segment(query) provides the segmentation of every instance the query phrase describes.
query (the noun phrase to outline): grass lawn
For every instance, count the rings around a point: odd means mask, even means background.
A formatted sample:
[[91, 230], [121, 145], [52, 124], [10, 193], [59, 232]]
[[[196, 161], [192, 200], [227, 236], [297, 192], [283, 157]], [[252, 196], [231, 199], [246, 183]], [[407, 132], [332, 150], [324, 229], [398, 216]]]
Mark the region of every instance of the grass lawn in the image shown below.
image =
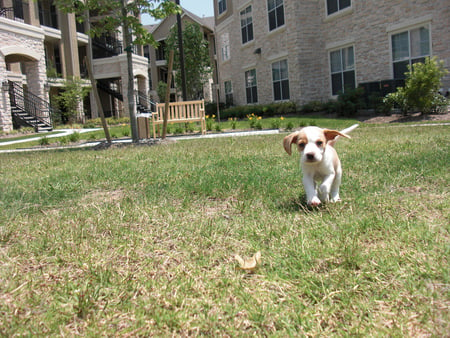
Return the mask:
[[[315, 209], [306, 208], [297, 156], [288, 157], [282, 146], [283, 134], [267, 136], [189, 140], [155, 146], [131, 146], [98, 151], [88, 150], [65, 150], [36, 153], [0, 154], [0, 336], [30, 335], [145, 336], [190, 335], [225, 335], [392, 336], [449, 335], [449, 229], [449, 152], [450, 130], [448, 126], [367, 128], [363, 125], [352, 133], [352, 140], [340, 140], [336, 146], [345, 170], [341, 192], [342, 202]], [[250, 256], [261, 250], [262, 264], [251, 274], [238, 269], [233, 255]]]

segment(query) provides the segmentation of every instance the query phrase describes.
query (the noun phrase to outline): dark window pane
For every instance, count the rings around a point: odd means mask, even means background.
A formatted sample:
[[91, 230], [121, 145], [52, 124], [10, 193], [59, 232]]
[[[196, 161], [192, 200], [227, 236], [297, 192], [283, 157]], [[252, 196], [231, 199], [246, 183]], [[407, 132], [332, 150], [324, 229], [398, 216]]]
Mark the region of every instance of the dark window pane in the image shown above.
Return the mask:
[[350, 89], [354, 89], [356, 87], [355, 84], [355, 75], [354, 71], [348, 71], [343, 73], [344, 79], [344, 90]]
[[277, 27], [284, 25], [284, 13], [283, 6], [281, 6], [276, 9], [277, 19]]
[[276, 22], [275, 11], [271, 11], [270, 13], [269, 11], [269, 29], [272, 30], [276, 28], [277, 26], [276, 27]]
[[248, 40], [246, 41], [250, 41], [253, 40], [253, 26], [251, 23], [248, 27]]
[[394, 69], [394, 78], [397, 79], [404, 79], [405, 77], [405, 72], [409, 71], [408, 70], [407, 67], [409, 63], [408, 61], [404, 61], [400, 62], [397, 62], [393, 64]]
[[340, 10], [350, 6], [351, 4], [351, 0], [339, 0], [339, 8]]
[[342, 78], [341, 73], [337, 74], [332, 74], [332, 95], [338, 95], [339, 92], [342, 91], [343, 87], [342, 86]]
[[329, 16], [331, 14], [338, 11], [338, 0], [327, 0], [327, 12]]
[[282, 99], [281, 92], [281, 86], [280, 82], [274, 82], [273, 84], [274, 96], [274, 100], [277, 101]]
[[282, 83], [282, 99], [285, 100], [289, 100], [290, 96], [289, 91], [289, 81], [287, 80], [283, 80]]
[[252, 87], [252, 93], [253, 99], [253, 103], [257, 103], [258, 102], [257, 91], [257, 87], [255, 86], [256, 87]]

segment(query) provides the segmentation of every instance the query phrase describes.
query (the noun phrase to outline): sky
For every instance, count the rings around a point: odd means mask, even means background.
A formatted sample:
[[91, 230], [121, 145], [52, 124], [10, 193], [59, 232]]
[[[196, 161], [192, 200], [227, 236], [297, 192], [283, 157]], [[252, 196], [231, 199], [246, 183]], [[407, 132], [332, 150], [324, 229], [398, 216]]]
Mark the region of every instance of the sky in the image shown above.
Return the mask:
[[[213, 1], [215, 0], [180, 0], [180, 5], [184, 8], [195, 14], [200, 17], [214, 16], [214, 12]], [[155, 23], [154, 19], [147, 15], [142, 16], [142, 24], [146, 25]]]

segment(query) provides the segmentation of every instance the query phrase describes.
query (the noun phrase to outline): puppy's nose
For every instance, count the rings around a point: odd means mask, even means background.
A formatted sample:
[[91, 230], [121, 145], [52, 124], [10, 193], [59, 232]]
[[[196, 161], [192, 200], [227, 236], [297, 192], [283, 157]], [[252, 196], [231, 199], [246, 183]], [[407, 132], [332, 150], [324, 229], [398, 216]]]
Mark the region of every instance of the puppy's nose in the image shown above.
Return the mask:
[[313, 153], [307, 153], [306, 156], [307, 160], [314, 160], [315, 158], [315, 154]]

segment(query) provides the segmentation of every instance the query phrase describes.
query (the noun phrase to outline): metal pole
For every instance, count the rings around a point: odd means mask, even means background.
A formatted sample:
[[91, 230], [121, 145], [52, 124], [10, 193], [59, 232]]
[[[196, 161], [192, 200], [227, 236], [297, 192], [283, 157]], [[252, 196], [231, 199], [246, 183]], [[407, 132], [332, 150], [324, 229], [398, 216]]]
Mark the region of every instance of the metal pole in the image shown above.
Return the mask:
[[[181, 15], [177, 13], [177, 20], [178, 36], [178, 40], [180, 59], [180, 70], [181, 74], [182, 90], [182, 95], [183, 101], [187, 101], [186, 79], [185, 74], [185, 69], [184, 54], [183, 43], [182, 30]], [[176, 4], [180, 6], [180, 0], [176, 0]]]

